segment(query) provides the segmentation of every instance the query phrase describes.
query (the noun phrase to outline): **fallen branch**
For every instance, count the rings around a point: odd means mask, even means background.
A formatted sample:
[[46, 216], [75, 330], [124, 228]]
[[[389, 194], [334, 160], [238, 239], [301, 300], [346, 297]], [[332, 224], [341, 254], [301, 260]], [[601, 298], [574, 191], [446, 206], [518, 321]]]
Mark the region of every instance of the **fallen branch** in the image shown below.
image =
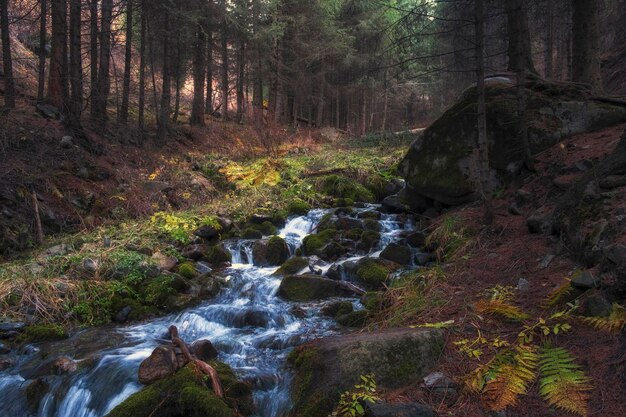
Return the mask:
[[44, 237], [41, 219], [39, 212], [39, 208], [37, 196], [36, 192], [33, 189], [32, 194], [33, 206], [37, 232], [37, 241], [39, 245], [42, 245], [44, 241]]
[[191, 353], [188, 347], [183, 340], [179, 338], [177, 327], [172, 325], [169, 329], [170, 337], [174, 345], [179, 347], [186, 358], [197, 366], [211, 378], [212, 386], [215, 393], [219, 398], [224, 398], [224, 392], [217, 371], [210, 365], [203, 361], [198, 359], [193, 355]]
[[362, 295], [366, 294], [366, 291], [351, 283], [344, 281], [338, 281], [338, 283], [341, 287], [353, 292], [358, 295]]

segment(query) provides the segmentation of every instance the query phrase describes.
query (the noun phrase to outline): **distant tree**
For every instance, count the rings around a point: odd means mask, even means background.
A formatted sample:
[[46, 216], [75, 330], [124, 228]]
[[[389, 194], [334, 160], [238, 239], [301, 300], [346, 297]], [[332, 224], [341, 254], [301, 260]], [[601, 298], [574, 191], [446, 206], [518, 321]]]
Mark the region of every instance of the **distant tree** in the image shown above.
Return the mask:
[[524, 6], [524, 0], [506, 0], [506, 5], [508, 26], [508, 38], [509, 44], [508, 48], [509, 70], [514, 72], [522, 69], [537, 74], [533, 63], [527, 13], [526, 9]]
[[119, 120], [120, 124], [125, 125], [128, 120], [131, 77], [133, 31], [133, 23], [134, 5], [133, 0], [126, 0], [126, 32], [125, 49], [124, 70], [124, 74], [122, 98], [122, 102], [119, 115]]
[[108, 120], [107, 107], [111, 84], [110, 81], [110, 70], [111, 38], [112, 34], [111, 30], [113, 6], [113, 0], [103, 0], [101, 8], [101, 17], [99, 39], [99, 45], [100, 49], [97, 87], [95, 93], [95, 106], [92, 110], [92, 120], [102, 127]]
[[145, 128], [145, 104], [146, 74], [146, 62], [147, 26], [147, 15], [144, 5], [145, 0], [141, 0], [141, 4], [140, 43], [139, 82], [138, 107], [138, 127], [142, 132]]
[[39, 42], [38, 59], [39, 57], [38, 66], [38, 89], [37, 98], [38, 102], [42, 102], [44, 100], [45, 92], [45, 71], [46, 67], [47, 29], [47, 0], [40, 0], [40, 19]]
[[64, 112], [67, 101], [68, 93], [67, 76], [68, 72], [67, 49], [67, 4], [65, 0], [51, 0], [52, 25], [51, 48], [51, 54], [49, 68], [49, 75], [47, 101], [52, 105]]
[[83, 97], [83, 78], [82, 55], [81, 30], [81, 15], [82, 9], [80, 0], [70, 0], [70, 23], [69, 27], [70, 37], [70, 64], [69, 68], [71, 91], [71, 99], [68, 108], [68, 117], [72, 126], [76, 128], [80, 125]]
[[600, 41], [599, 12], [600, 2], [587, 0], [573, 0], [573, 60], [572, 77], [573, 81], [590, 84], [595, 92], [602, 92], [602, 82], [600, 62]]
[[91, 95], [90, 101], [92, 117], [95, 117], [95, 110], [98, 104], [98, 39], [99, 35], [98, 20], [98, 0], [89, 0], [90, 20], [90, 73]]
[[5, 89], [4, 93], [5, 99], [5, 107], [10, 108], [15, 108], [15, 82], [13, 77], [12, 60], [10, 36], [9, 29], [8, 6], [8, 0], [0, 0], [0, 24], [2, 32], [2, 41], [3, 61], [4, 79]]

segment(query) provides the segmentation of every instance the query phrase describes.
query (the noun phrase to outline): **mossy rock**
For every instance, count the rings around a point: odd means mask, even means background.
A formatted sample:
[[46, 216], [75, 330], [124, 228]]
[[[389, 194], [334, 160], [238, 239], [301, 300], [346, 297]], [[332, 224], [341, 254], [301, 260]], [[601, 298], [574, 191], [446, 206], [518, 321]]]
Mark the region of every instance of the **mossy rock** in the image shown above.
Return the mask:
[[344, 237], [351, 240], [355, 240], [356, 241], [360, 239], [363, 234], [363, 230], [359, 228], [355, 228], [348, 231], [344, 234]]
[[377, 311], [379, 310], [383, 300], [383, 296], [382, 292], [376, 291], [369, 291], [361, 297], [360, 302], [367, 310], [372, 311]]
[[144, 297], [145, 301], [149, 304], [161, 307], [165, 307], [167, 299], [171, 296], [177, 294], [177, 291], [174, 286], [175, 278], [170, 275], [162, 275], [150, 281], [145, 290]]
[[289, 417], [314, 417], [327, 416], [337, 404], [341, 393], [354, 387], [360, 380], [360, 376], [373, 373], [379, 386], [384, 389], [393, 389], [417, 383], [436, 366], [444, 348], [443, 331], [436, 329], [395, 329], [386, 331], [357, 333], [320, 339], [298, 347], [292, 351], [288, 358], [288, 363], [295, 372], [294, 381], [291, 392], [293, 407]]
[[138, 300], [130, 297], [114, 296], [111, 302], [111, 315], [110, 319], [114, 321], [119, 313], [126, 307], [130, 307], [130, 311], [125, 319], [132, 321], [140, 321], [150, 317], [156, 316], [159, 312], [158, 308], [154, 305], [144, 305]]
[[69, 337], [67, 330], [63, 326], [56, 324], [36, 324], [25, 327], [24, 331], [15, 339], [19, 343], [34, 343], [65, 339]]
[[49, 393], [50, 387], [50, 383], [44, 378], [38, 378], [26, 385], [25, 394], [28, 408], [33, 415], [36, 415], [40, 407], [40, 404], [44, 397]]
[[283, 263], [279, 269], [273, 275], [292, 275], [297, 273], [309, 266], [309, 258], [296, 256], [290, 259]]
[[339, 210], [346, 211], [355, 204], [354, 200], [350, 198], [335, 198], [333, 202], [333, 207]]
[[363, 225], [366, 230], [374, 231], [376, 232], [380, 232], [381, 228], [381, 227], [380, 223], [376, 220], [374, 219], [368, 218], [363, 221]]
[[303, 253], [308, 256], [315, 255], [319, 255], [322, 248], [332, 241], [335, 237], [337, 233], [336, 229], [326, 229], [316, 234], [310, 235], [304, 238], [302, 246]]
[[184, 278], [187, 279], [192, 279], [196, 277], [197, 276], [197, 272], [195, 267], [193, 263], [187, 262], [186, 262], [181, 264], [178, 268], [178, 274]]
[[302, 302], [318, 300], [334, 297], [339, 297], [354, 296], [352, 292], [344, 287], [338, 281], [327, 279], [316, 275], [306, 274], [308, 275], [288, 276], [282, 279], [278, 292], [279, 296], [289, 301], [295, 301]]
[[263, 237], [263, 233], [255, 228], [251, 227], [247, 227], [242, 233], [241, 236], [243, 239], [260, 239]]
[[[207, 383], [203, 373], [193, 364], [189, 364], [171, 376], [147, 387], [131, 396], [111, 411], [106, 417], [232, 417], [234, 413], [231, 405], [216, 396], [210, 386], [210, 382]], [[227, 365], [221, 364], [214, 364], [223, 384], [226, 397], [236, 403], [242, 413], [249, 415], [251, 411], [251, 390], [249, 385], [238, 382]]]
[[232, 262], [232, 257], [231, 253], [224, 249], [222, 246], [217, 245], [210, 247], [206, 255], [207, 261], [213, 265], [220, 265]]
[[356, 274], [358, 279], [369, 289], [380, 289], [386, 281], [390, 273], [395, 269], [392, 264], [379, 259], [365, 258], [359, 262]]
[[381, 237], [380, 233], [376, 231], [372, 230], [364, 230], [361, 236], [359, 248], [366, 250], [368, 250], [374, 247], [380, 241]]
[[321, 179], [321, 180], [318, 184], [318, 188], [321, 193], [340, 199], [344, 199], [343, 203], [335, 206], [349, 206], [352, 204], [346, 204], [348, 200], [366, 202], [371, 202], [375, 201], [374, 195], [362, 185], [353, 179], [347, 177], [335, 175], [331, 175]]
[[[480, 197], [476, 189], [477, 179], [472, 160], [475, 150], [477, 95], [476, 87], [472, 87], [463, 93], [456, 103], [431, 125], [413, 143], [400, 165], [400, 171], [405, 179], [409, 193], [448, 205], [457, 205], [476, 200]], [[622, 106], [601, 104], [593, 100], [590, 91], [584, 91], [577, 86], [553, 83], [529, 77], [525, 84], [527, 103], [526, 115], [531, 153], [535, 155], [555, 145], [565, 137], [594, 130], [626, 121], [626, 107]], [[524, 160], [523, 150], [519, 143], [517, 128], [517, 98], [514, 80], [506, 77], [497, 77], [486, 80], [487, 128], [488, 133], [490, 172], [486, 180], [487, 192], [492, 192], [514, 176], [509, 167]]]
[[312, 209], [311, 205], [304, 201], [300, 199], [295, 199], [289, 203], [287, 210], [288, 210], [289, 214], [302, 216], [307, 215], [310, 210]]
[[346, 314], [338, 315], [336, 319], [338, 323], [346, 327], [359, 328], [365, 326], [369, 313], [367, 310], [357, 310], [359, 311], [354, 311]]
[[349, 301], [340, 301], [338, 302], [331, 303], [325, 306], [321, 310], [322, 315], [334, 318], [354, 312], [353, 303]]
[[254, 261], [254, 265], [263, 267], [272, 266], [278, 266], [284, 263], [289, 257], [289, 248], [285, 240], [278, 236], [273, 236], [269, 239], [256, 241], [252, 249]]

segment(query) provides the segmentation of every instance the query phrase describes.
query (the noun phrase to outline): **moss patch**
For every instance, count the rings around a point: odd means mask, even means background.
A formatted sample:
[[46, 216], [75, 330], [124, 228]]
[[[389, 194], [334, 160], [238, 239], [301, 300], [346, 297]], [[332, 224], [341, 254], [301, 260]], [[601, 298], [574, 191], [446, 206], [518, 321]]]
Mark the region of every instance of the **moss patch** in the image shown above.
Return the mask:
[[221, 246], [214, 246], [208, 249], [206, 256], [207, 261], [214, 265], [218, 265], [232, 262], [232, 255]]
[[[362, 185], [352, 179], [346, 177], [335, 175], [331, 175], [324, 178], [319, 182], [318, 187], [319, 191], [324, 194], [338, 198], [343, 199], [345, 204], [345, 198], [353, 201], [372, 202], [375, 200], [374, 195]], [[342, 206], [349, 206], [347, 203]]]
[[293, 257], [285, 262], [273, 275], [292, 275], [297, 273], [309, 265], [309, 261], [308, 258], [302, 257]]
[[64, 339], [68, 338], [68, 333], [62, 326], [55, 324], [39, 324], [26, 327], [24, 331], [16, 340], [19, 342], [32, 343]]
[[309, 255], [315, 255], [319, 254], [320, 250], [332, 240], [336, 235], [336, 229], [326, 229], [319, 233], [305, 237], [302, 246], [304, 254]]
[[391, 271], [391, 268], [374, 259], [365, 259], [361, 261], [357, 270], [357, 277], [370, 288], [380, 288], [386, 280]]
[[178, 269], [178, 274], [187, 279], [192, 279], [196, 277], [197, 273], [195, 267], [192, 263], [188, 262], [181, 264]]
[[287, 210], [288, 210], [289, 214], [294, 215], [298, 215], [302, 216], [307, 214], [311, 209], [311, 205], [304, 201], [300, 199], [295, 199], [289, 203]]

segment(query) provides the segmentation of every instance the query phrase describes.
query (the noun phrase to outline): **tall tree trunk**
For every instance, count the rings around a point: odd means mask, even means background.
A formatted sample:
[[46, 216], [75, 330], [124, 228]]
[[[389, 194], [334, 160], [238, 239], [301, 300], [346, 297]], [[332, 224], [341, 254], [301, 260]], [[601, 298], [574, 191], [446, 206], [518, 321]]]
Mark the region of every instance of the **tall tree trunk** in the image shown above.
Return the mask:
[[64, 107], [67, 100], [67, 4], [65, 0], [52, 0], [51, 7], [52, 21], [51, 55], [50, 62], [47, 101], [61, 111], [66, 112]]
[[171, 77], [169, 49], [169, 34], [170, 28], [168, 15], [164, 15], [165, 21], [165, 34], [163, 37], [163, 58], [162, 81], [162, 90], [159, 117], [158, 116], [157, 138], [157, 142], [160, 146], [165, 143], [168, 129], [170, 111], [171, 101]]
[[119, 122], [124, 125], [128, 122], [129, 102], [131, 76], [132, 40], [133, 34], [133, 12], [134, 14], [133, 0], [127, 0], [126, 21], [126, 32], [125, 55], [124, 78], [123, 83], [122, 102], [119, 117]]
[[554, 7], [552, 2], [548, 0], [547, 4], [546, 17], [546, 30], [545, 53], [545, 78], [549, 80], [553, 79], [553, 49], [554, 37], [553, 30], [554, 22], [553, 9]]
[[475, 0], [475, 46], [476, 66], [477, 88], [478, 101], [477, 106], [477, 157], [478, 179], [478, 190], [485, 207], [485, 224], [491, 224], [493, 221], [493, 211], [488, 193], [489, 165], [489, 154], [487, 134], [486, 115], [485, 84], [484, 53], [484, 7], [483, 0]]
[[12, 62], [11, 46], [9, 29], [8, 6], [8, 0], [0, 0], [0, 23], [2, 34], [2, 41], [3, 63], [4, 76], [5, 92], [4, 90], [5, 106], [8, 108], [15, 108], [15, 84], [13, 75]]
[[111, 85], [110, 78], [110, 63], [111, 41], [111, 33], [113, 0], [102, 0], [100, 32], [100, 47], [98, 77], [96, 104], [92, 118], [99, 126], [103, 126], [108, 121], [107, 106]]
[[222, 20], [221, 37], [221, 56], [222, 60], [221, 75], [221, 87], [222, 117], [224, 120], [228, 120], [229, 82], [228, 71], [229, 67], [228, 50], [227, 25], [226, 17], [226, 2], [222, 0], [223, 7], [222, 12], [224, 16]]
[[72, 125], [76, 126], [80, 125], [80, 119], [82, 110], [83, 92], [83, 79], [82, 56], [81, 27], [81, 0], [70, 0], [70, 74], [71, 96], [69, 107], [69, 115]]
[[537, 73], [533, 64], [527, 13], [524, 7], [524, 0], [506, 0], [508, 38], [509, 44], [508, 48], [509, 70], [514, 72], [523, 69], [535, 74]]
[[141, 3], [141, 16], [140, 39], [140, 53], [139, 76], [138, 118], [138, 127], [142, 132], [145, 128], [145, 89], [146, 77], [145, 73], [146, 67], [146, 54], [147, 32], [147, 19], [143, 0]]
[[595, 92], [599, 93], [602, 92], [602, 83], [600, 61], [600, 43], [599, 12], [600, 2], [587, 0], [574, 0], [573, 5], [573, 60], [572, 77], [573, 81], [590, 84]]
[[205, 109], [205, 113], [212, 114], [214, 105], [213, 100], [213, 48], [213, 33], [214, 32], [210, 31], [207, 38], [207, 45], [206, 47], [207, 51], [206, 74], [206, 80], [207, 88], [206, 92]]
[[98, 0], [90, 0], [90, 71], [91, 93], [91, 106], [92, 118], [94, 114], [97, 106], [98, 92], [98, 40], [99, 33], [98, 24]]
[[194, 89], [191, 115], [190, 118], [190, 124], [194, 125], [205, 126], [205, 117], [205, 76], [206, 66], [205, 51], [207, 43], [203, 25], [199, 24], [196, 30], [196, 42], [193, 61], [193, 77]]
[[236, 97], [237, 105], [237, 115], [236, 117], [237, 123], [242, 123], [244, 114], [244, 96], [245, 74], [245, 42], [241, 39], [239, 47], [237, 63], [238, 70], [237, 79], [237, 93]]
[[45, 90], [45, 78], [46, 56], [46, 49], [47, 41], [46, 43], [47, 31], [47, 0], [40, 0], [40, 21], [39, 44], [39, 54], [38, 75], [38, 89], [37, 98], [38, 102], [42, 102], [44, 100]]
[[[180, 96], [182, 84], [182, 67], [181, 63], [182, 59], [182, 49], [180, 33], [181, 32], [177, 31], [176, 40], [176, 58], [175, 60], [176, 64], [174, 69], [175, 73], [174, 82], [175, 80], [175, 99], [174, 110], [173, 114], [172, 119], [173, 124], [177, 124], [180, 111]], [[181, 20], [178, 16], [182, 13], [181, 5], [179, 2], [176, 23], [176, 27], [181, 24]]]

